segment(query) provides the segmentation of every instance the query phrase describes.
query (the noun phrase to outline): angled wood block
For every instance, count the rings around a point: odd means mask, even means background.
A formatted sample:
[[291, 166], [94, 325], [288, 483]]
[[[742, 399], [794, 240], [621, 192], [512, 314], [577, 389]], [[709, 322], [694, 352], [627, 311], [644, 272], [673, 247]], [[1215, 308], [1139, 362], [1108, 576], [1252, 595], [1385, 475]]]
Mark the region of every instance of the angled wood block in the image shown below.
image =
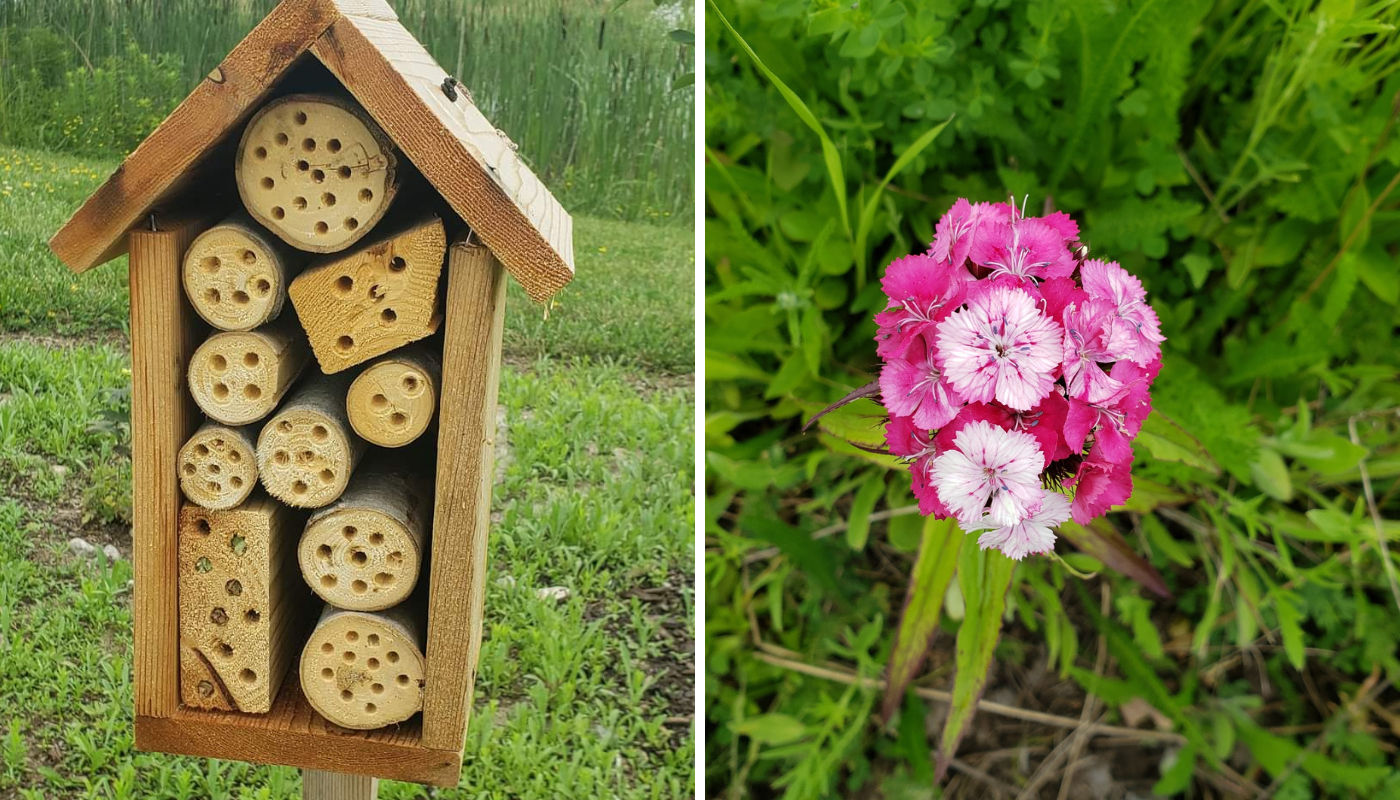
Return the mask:
[[392, 143], [379, 126], [352, 102], [333, 95], [298, 94], [279, 98], [258, 112], [246, 128], [237, 154], [235, 170], [238, 191], [249, 213], [288, 244], [307, 252], [328, 253], [343, 251], [364, 237], [383, 217], [399, 188], [398, 160]]
[[294, 565], [294, 550], [302, 525], [302, 516], [262, 495], [233, 510], [212, 511], [190, 504], [181, 509], [179, 552], [180, 683], [182, 704], [192, 708], [264, 713], [268, 711], [296, 655], [306, 627], [309, 596]]
[[442, 319], [438, 311], [438, 286], [446, 248], [444, 228], [440, 219], [428, 215], [391, 231], [382, 238], [347, 255], [313, 265], [292, 282], [290, 296], [322, 371], [330, 375], [435, 333]]

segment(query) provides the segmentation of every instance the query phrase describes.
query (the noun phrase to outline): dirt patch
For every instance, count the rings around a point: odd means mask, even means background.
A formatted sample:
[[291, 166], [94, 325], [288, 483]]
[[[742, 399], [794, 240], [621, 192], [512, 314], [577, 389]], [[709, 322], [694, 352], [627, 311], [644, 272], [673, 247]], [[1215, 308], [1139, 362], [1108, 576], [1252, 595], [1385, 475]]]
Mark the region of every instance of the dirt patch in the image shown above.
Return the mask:
[[88, 346], [112, 346], [126, 351], [129, 347], [129, 338], [120, 330], [111, 330], [70, 335], [52, 334], [41, 334], [29, 332], [0, 332], [0, 346], [13, 343], [25, 344], [60, 350]]
[[635, 588], [623, 593], [622, 598], [637, 598], [645, 604], [647, 620], [658, 624], [661, 655], [644, 661], [641, 668], [655, 681], [649, 697], [643, 700], [643, 707], [652, 713], [663, 713], [675, 740], [679, 741], [689, 730], [695, 707], [695, 643], [688, 620], [690, 613], [686, 603], [685, 589], [693, 584], [693, 576], [674, 569], [660, 585]]

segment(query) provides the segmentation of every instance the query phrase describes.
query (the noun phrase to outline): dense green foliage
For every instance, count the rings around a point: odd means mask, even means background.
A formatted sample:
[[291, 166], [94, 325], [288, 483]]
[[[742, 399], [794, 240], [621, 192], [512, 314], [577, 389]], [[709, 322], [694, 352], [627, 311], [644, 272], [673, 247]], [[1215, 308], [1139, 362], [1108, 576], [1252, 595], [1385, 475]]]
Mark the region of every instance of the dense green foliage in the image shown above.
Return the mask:
[[[687, 320], [693, 298], [693, 240], [684, 228], [577, 218], [580, 279], [549, 318], [512, 286], [500, 396], [503, 429], [494, 497], [485, 631], [461, 788], [447, 791], [385, 781], [380, 798], [574, 797], [667, 798], [685, 796], [693, 784], [694, 738], [684, 719], [693, 708], [693, 393], [686, 373], [694, 352]], [[301, 795], [297, 770], [137, 752], [132, 727], [129, 409], [131, 372], [122, 333], [127, 323], [124, 263], [108, 264], [76, 278], [44, 249], [43, 241], [114, 165], [0, 147], [0, 695], [0, 797], [192, 800], [291, 800]], [[75, 536], [118, 547], [124, 557], [111, 563], [74, 556], [66, 541]], [[570, 590], [560, 601], [536, 595], [547, 586]], [[629, 298], [647, 313], [622, 313], [617, 305]], [[645, 271], [651, 287], [629, 289]]]
[[[692, 49], [667, 35], [673, 30], [693, 27], [686, 4], [629, 4], [610, 12], [616, 0], [393, 0], [401, 19], [448, 71], [462, 80], [488, 118], [510, 134], [534, 169], [567, 207], [581, 213], [658, 221], [689, 217], [693, 193], [693, 89], [683, 86], [691, 71]], [[92, 156], [122, 157], [131, 150], [275, 4], [275, 0], [93, 0], [0, 1], [0, 142]]]
[[[1136, 445], [1135, 497], [1097, 529], [1157, 569], [1174, 597], [1165, 601], [1111, 571], [1102, 573], [1113, 603], [1106, 617], [1064, 565], [1039, 558], [1016, 568], [995, 673], [1004, 676], [1039, 658], [1101, 698], [1113, 720], [1133, 697], [1150, 702], [1185, 740], [1142, 757], [1163, 760], [1162, 795], [1222, 780], [1279, 781], [1278, 796], [1397, 796], [1396, 732], [1353, 700], [1374, 665], [1383, 681], [1400, 681], [1400, 601], [1380, 546], [1400, 537], [1399, 353], [1400, 141], [1400, 8], [1389, 2], [1330, 0], [1028, 0], [862, 0], [722, 0], [706, 24], [707, 512], [709, 791], [827, 797], [878, 787], [888, 796], [929, 796], [929, 755], [941, 727], [912, 695], [887, 728], [872, 719], [879, 693], [795, 672], [798, 663], [879, 679], [888, 660], [921, 530], [918, 516], [881, 514], [911, 505], [907, 473], [842, 441], [881, 442], [873, 405], [853, 405], [817, 433], [799, 434], [800, 419], [872, 379], [879, 274], [892, 258], [928, 248], [934, 223], [958, 196], [1058, 208], [1075, 216], [1095, 257], [1117, 260], [1142, 279], [1168, 338], [1151, 417]], [[935, 648], [947, 649], [964, 615], [962, 594], [951, 589]], [[935, 652], [937, 666], [916, 683], [946, 687], [952, 656]], [[1097, 572], [1103, 564], [1063, 542], [1058, 549], [1074, 567]], [[1094, 640], [1107, 644], [1110, 678], [1094, 678]], [[753, 50], [725, 30], [718, 8]], [[753, 56], [791, 91], [787, 98]]]

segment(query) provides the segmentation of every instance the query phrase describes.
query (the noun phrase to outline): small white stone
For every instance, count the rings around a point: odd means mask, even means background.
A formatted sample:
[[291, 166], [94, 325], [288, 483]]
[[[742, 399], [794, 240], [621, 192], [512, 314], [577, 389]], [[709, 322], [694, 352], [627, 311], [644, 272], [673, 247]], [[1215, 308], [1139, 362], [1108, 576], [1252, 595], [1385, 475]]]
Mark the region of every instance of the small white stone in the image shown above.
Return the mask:
[[510, 575], [506, 575], [499, 578], [495, 582], [497, 586], [509, 589], [514, 587], [516, 584], [516, 579]]
[[562, 601], [567, 599], [571, 594], [571, 590], [566, 587], [560, 586], [556, 586], [537, 589], [536, 594], [537, 598], [541, 600], [547, 600]]
[[103, 547], [103, 552], [109, 561], [116, 561], [121, 559], [121, 551], [114, 545], [108, 544]]
[[81, 537], [75, 537], [69, 540], [68, 545], [71, 551], [79, 556], [89, 557], [93, 555], [98, 551], [96, 547]]
[[69, 467], [59, 464], [51, 465], [51, 470], [55, 476], [61, 478], [66, 477], [69, 471]]

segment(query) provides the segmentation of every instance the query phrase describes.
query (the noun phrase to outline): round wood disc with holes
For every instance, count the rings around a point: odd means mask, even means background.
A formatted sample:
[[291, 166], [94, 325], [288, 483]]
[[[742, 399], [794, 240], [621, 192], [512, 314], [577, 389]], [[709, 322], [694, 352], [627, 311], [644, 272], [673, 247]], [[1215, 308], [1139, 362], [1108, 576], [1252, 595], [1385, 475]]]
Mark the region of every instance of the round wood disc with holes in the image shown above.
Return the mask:
[[186, 497], [201, 507], [212, 510], [225, 510], [239, 505], [249, 496], [257, 482], [256, 452], [250, 431], [206, 422], [182, 447], [178, 455], [180, 486]]
[[249, 222], [230, 220], [210, 228], [194, 240], [184, 258], [182, 276], [185, 292], [196, 312], [213, 327], [226, 331], [247, 331], [278, 317], [285, 301], [288, 281], [285, 246]]
[[257, 450], [259, 476], [268, 493], [292, 507], [319, 508], [336, 500], [344, 491], [361, 447], [352, 439], [347, 427], [335, 414], [308, 404], [296, 405], [289, 404], [268, 421], [259, 435]]
[[289, 244], [306, 251], [318, 253], [340, 252], [366, 235], [383, 216], [398, 189], [397, 159], [391, 141], [371, 118], [351, 102], [333, 96], [300, 94], [284, 97], [265, 106], [247, 125], [236, 156], [236, 183], [246, 209], [257, 220]]
[[437, 400], [437, 382], [441, 373], [436, 361], [424, 348], [420, 353], [404, 351], [386, 356], [364, 370], [351, 384], [346, 400], [348, 417], [356, 433], [373, 444], [388, 447], [401, 447], [415, 440], [427, 430], [436, 410]]
[[420, 624], [393, 612], [360, 612], [327, 609], [303, 650], [300, 662], [300, 678], [303, 692], [309, 703], [326, 719], [345, 728], [363, 730], [374, 729], [406, 720], [422, 709], [423, 699], [424, 659], [421, 649]]
[[301, 540], [298, 553], [302, 573], [319, 596], [337, 607], [352, 610], [379, 610], [399, 604], [412, 592], [418, 578], [420, 555], [418, 542], [401, 523], [385, 513], [365, 508], [347, 508], [334, 511], [309, 523]]
[[260, 329], [246, 332], [222, 332], [214, 334], [199, 347], [191, 358], [188, 375], [191, 394], [202, 411], [211, 418], [228, 425], [241, 425], [257, 421], [273, 411], [308, 359], [307, 347], [285, 331]]

